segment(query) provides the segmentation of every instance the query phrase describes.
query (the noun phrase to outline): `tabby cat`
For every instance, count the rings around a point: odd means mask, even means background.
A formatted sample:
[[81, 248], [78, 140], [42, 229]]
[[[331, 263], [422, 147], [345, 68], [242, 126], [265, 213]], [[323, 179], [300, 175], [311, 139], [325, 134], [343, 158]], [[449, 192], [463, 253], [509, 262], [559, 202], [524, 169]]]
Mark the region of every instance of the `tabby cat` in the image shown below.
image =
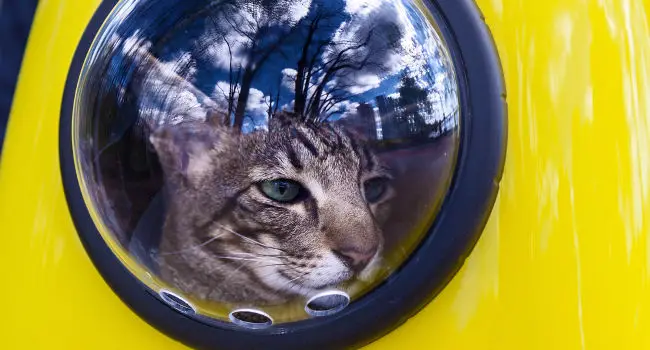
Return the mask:
[[354, 280], [368, 280], [379, 265], [383, 241], [380, 225], [388, 210], [388, 199], [393, 195], [390, 172], [364, 142], [350, 132], [336, 125], [304, 123], [299, 116], [283, 112], [271, 119], [268, 132], [237, 133], [228, 128], [203, 122], [187, 122], [158, 129], [150, 138], [164, 169], [168, 205], [159, 255], [160, 272], [162, 277], [185, 292], [205, 300], [235, 303], [250, 302], [258, 305], [282, 303], [297, 296], [309, 296], [323, 289]]

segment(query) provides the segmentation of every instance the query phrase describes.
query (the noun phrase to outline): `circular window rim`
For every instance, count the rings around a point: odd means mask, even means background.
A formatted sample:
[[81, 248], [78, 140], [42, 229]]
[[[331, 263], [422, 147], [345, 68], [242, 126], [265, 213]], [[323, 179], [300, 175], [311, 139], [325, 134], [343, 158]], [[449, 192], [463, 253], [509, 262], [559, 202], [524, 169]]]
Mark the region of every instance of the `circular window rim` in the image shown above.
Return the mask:
[[110, 287], [133, 312], [163, 333], [190, 346], [201, 348], [304, 348], [313, 345], [336, 348], [365, 345], [385, 335], [413, 316], [443, 290], [469, 256], [482, 232], [496, 200], [506, 157], [507, 131], [507, 110], [505, 85], [496, 47], [482, 15], [473, 0], [420, 0], [433, 15], [454, 64], [460, 94], [460, 140], [453, 177], [442, 205], [431, 228], [411, 255], [393, 275], [373, 290], [335, 315], [279, 325], [257, 330], [244, 329], [228, 323], [218, 324], [179, 312], [161, 299], [157, 292], [149, 289], [121, 263], [97, 229], [83, 198], [73, 155], [72, 119], [77, 85], [87, 54], [96, 35], [119, 0], [102, 0], [86, 28], [74, 54], [65, 85], [60, 116], [59, 153], [63, 187], [71, 216], [84, 247], [96, 268]]

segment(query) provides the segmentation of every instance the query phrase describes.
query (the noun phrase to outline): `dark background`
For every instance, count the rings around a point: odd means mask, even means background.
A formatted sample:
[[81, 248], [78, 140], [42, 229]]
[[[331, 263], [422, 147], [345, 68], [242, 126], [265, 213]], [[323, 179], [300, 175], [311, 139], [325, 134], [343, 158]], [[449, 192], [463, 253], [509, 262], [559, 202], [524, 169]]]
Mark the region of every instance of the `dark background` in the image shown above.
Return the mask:
[[1, 152], [7, 122], [11, 108], [14, 93], [27, 40], [35, 11], [37, 6], [38, 0], [0, 0], [0, 33], [4, 34], [0, 43], [0, 150]]

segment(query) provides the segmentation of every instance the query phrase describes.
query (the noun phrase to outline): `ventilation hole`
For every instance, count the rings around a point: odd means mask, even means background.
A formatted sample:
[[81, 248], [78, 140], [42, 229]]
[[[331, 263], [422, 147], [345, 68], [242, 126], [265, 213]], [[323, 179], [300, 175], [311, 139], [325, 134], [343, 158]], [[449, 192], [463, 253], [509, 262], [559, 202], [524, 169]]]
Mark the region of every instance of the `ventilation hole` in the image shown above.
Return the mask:
[[229, 316], [230, 320], [235, 324], [239, 326], [251, 329], [260, 329], [268, 327], [272, 325], [273, 321], [271, 317], [267, 314], [259, 310], [251, 309], [239, 309], [231, 312]]
[[338, 291], [329, 291], [317, 295], [311, 298], [307, 303], [304, 310], [311, 316], [316, 317], [328, 316], [342, 311], [350, 303], [350, 298], [346, 293]]
[[192, 305], [181, 297], [169, 291], [163, 290], [159, 292], [159, 294], [163, 300], [175, 309], [183, 313], [190, 314], [196, 314], [196, 311]]

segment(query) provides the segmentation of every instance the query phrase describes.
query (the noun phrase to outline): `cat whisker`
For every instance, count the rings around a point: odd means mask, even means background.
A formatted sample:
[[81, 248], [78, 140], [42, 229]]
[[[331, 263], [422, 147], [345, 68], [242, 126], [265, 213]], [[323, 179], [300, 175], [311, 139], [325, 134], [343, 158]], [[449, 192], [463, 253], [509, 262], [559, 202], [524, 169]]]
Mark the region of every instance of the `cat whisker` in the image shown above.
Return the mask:
[[260, 261], [260, 258], [251, 257], [251, 258], [240, 257], [222, 256], [218, 256], [214, 255], [211, 257], [215, 257], [219, 259], [233, 260], [248, 261]]
[[237, 254], [253, 256], [265, 257], [274, 258], [285, 258], [289, 256], [287, 255], [276, 255], [264, 254], [245, 252], [233, 252], [230, 254]]
[[255, 266], [259, 268], [272, 267], [285, 267], [290, 269], [291, 270], [296, 271], [298, 270], [294, 267], [285, 263], [279, 263], [275, 264], [271, 264], [259, 266]]
[[255, 267], [261, 268], [270, 267], [281, 266], [285, 266], [289, 267], [289, 266], [283, 263], [279, 263], [275, 264], [270, 264], [258, 266]]
[[[312, 272], [310, 271], [308, 271], [286, 282], [285, 285], [290, 285], [301, 278], [305, 277], [306, 276]], [[292, 288], [296, 286], [291, 286], [290, 291], [291, 289]]]
[[167, 256], [168, 255], [183, 254], [181, 253], [189, 252], [193, 250], [198, 248], [203, 247], [213, 242], [219, 238], [221, 237], [221, 235], [217, 235], [198, 245], [194, 246], [184, 249], [176, 251], [161, 253], [159, 255]]
[[285, 251], [279, 248], [269, 246], [262, 243], [253, 239], [236, 232], [229, 228], [223, 225], [219, 224], [216, 225], [222, 228], [228, 232], [233, 234], [238, 237], [244, 240], [263, 247], [265, 248], [278, 250], [286, 253]]
[[[252, 261], [259, 261], [265, 257], [257, 257], [253, 256], [249, 257], [235, 256], [228, 256], [212, 255], [210, 256], [219, 259], [231, 260]], [[182, 254], [183, 253], [188, 251], [179, 251], [177, 252], [172, 252], [161, 254], [162, 255]]]
[[219, 287], [226, 284], [232, 277], [236, 275], [239, 270], [245, 266], [248, 261], [254, 261], [261, 262], [263, 261], [255, 260], [243, 260], [238, 266], [238, 267], [231, 272], [227, 275], [226, 275], [221, 283], [216, 285], [211, 289], [210, 294], [215, 290], [224, 291]]
[[289, 286], [288, 291], [290, 292], [299, 287], [300, 286], [296, 283], [293, 283], [300, 279], [305, 277], [311, 273], [311, 271], [307, 271], [301, 275], [293, 279], [292, 279], [285, 283], [285, 285], [289, 284]]
[[232, 277], [243, 267], [246, 265], [246, 261], [243, 261], [239, 266], [226, 276], [222, 282], [222, 284], [224, 284]]

